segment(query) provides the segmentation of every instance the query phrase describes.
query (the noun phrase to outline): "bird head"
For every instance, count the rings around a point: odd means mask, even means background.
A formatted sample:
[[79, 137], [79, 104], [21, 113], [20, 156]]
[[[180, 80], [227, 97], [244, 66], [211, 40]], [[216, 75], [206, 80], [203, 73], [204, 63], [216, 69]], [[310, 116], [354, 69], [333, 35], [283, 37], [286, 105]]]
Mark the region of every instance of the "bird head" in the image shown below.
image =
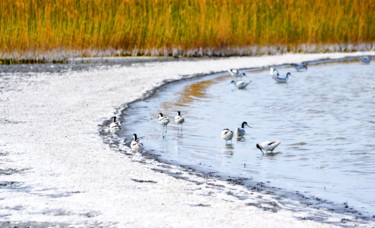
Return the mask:
[[264, 153], [262, 149], [259, 144], [256, 144], [256, 146], [262, 153], [263, 155]]
[[246, 121], [244, 121], [241, 126], [243, 129], [245, 126], [249, 126], [247, 127], [251, 128]]

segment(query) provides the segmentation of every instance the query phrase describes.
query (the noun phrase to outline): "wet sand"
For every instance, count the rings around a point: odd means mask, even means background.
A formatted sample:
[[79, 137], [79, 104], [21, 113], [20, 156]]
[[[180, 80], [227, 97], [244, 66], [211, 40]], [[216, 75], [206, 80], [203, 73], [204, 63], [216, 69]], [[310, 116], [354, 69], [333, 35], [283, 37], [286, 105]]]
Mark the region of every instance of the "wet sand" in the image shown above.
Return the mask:
[[[276, 213], [258, 208], [246, 203], [230, 193], [245, 191], [243, 187], [229, 182], [206, 178], [176, 167], [167, 168], [190, 178], [177, 178], [154, 169], [154, 165], [135, 162], [129, 157], [110, 148], [103, 141], [99, 133], [100, 125], [114, 115], [118, 115], [126, 104], [140, 98], [148, 91], [163, 84], [166, 80], [176, 80], [188, 75], [224, 71], [230, 68], [245, 68], [318, 59], [360, 55], [365, 53], [338, 53], [336, 54], [318, 54], [251, 57], [204, 60], [141, 63], [128, 66], [97, 70], [56, 74], [47, 73], [37, 74], [27, 77], [9, 77], [0, 94], [0, 161], [2, 173], [0, 175], [0, 224], [14, 224], [43, 223], [78, 226], [149, 227], [271, 227], [329, 227], [333, 225], [314, 221], [297, 219], [293, 211], [281, 210]], [[366, 55], [375, 55], [372, 51]]]

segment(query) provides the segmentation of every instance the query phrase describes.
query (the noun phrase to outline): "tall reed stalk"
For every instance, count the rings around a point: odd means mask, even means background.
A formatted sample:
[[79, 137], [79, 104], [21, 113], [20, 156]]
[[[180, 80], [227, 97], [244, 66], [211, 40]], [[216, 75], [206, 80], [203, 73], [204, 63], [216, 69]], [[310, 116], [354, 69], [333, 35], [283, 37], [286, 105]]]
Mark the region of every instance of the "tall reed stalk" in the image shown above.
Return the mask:
[[99, 49], [140, 50], [146, 50], [166, 48], [178, 48], [182, 50], [201, 48], [221, 49], [239, 47], [276, 45], [290, 46], [302, 44], [365, 43], [373, 43], [375, 39], [375, 0], [314, 0], [310, 1], [302, 0], [0, 0], [0, 51], [6, 53], [28, 51], [47, 51], [52, 49], [73, 50]]

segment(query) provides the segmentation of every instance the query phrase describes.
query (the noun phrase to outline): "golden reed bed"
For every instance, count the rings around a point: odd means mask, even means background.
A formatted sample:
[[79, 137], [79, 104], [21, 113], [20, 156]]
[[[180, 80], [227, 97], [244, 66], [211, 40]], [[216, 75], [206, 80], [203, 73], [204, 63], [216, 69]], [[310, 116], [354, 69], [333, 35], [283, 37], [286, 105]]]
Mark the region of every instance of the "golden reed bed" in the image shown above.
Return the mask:
[[12, 54], [47, 52], [51, 50], [71, 50], [86, 55], [95, 55], [95, 52], [88, 52], [83, 50], [112, 50], [110, 55], [122, 54], [137, 55], [177, 55], [187, 50], [206, 52], [218, 50], [227, 50], [234, 53], [241, 49], [256, 46], [258, 51], [262, 47], [282, 47], [282, 51], [295, 50], [292, 48], [303, 45], [362, 44], [371, 44], [371, 49], [375, 40], [375, 0], [247, 0], [0, 0], [0, 50], [3, 57]]

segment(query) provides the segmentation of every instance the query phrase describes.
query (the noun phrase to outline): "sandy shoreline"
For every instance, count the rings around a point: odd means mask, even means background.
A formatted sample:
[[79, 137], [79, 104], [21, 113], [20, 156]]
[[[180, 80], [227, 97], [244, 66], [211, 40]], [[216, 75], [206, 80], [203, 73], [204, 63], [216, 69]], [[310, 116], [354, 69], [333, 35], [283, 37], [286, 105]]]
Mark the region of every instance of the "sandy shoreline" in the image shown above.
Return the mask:
[[[327, 227], [332, 226], [312, 221], [295, 220], [291, 211], [283, 210], [277, 213], [257, 209], [228, 194], [216, 190], [207, 185], [203, 186], [161, 173], [155, 172], [104, 145], [98, 131], [98, 125], [109, 118], [125, 104], [139, 98], [147, 91], [162, 84], [163, 80], [174, 80], [186, 75], [223, 71], [232, 68], [244, 68], [328, 58], [362, 55], [374, 55], [375, 52], [360, 53], [350, 53], [293, 55], [233, 58], [193, 61], [151, 62], [135, 64], [123, 67], [115, 67], [109, 69], [59, 74], [42, 73], [24, 77], [8, 77], [6, 83], [0, 79], [7, 87], [2, 88], [0, 95], [1, 108], [0, 113], [0, 158], [1, 170], [10, 170], [12, 175], [0, 175], [0, 223], [11, 222], [46, 222], [52, 224], [67, 224], [80, 227], [92, 226], [137, 227], [236, 227], [240, 226], [253, 227], [272, 227], [276, 225], [283, 227]], [[216, 184], [225, 185], [241, 192], [241, 187], [237, 187], [225, 182], [215, 181]], [[134, 180], [146, 180], [151, 182], [140, 182]]]

